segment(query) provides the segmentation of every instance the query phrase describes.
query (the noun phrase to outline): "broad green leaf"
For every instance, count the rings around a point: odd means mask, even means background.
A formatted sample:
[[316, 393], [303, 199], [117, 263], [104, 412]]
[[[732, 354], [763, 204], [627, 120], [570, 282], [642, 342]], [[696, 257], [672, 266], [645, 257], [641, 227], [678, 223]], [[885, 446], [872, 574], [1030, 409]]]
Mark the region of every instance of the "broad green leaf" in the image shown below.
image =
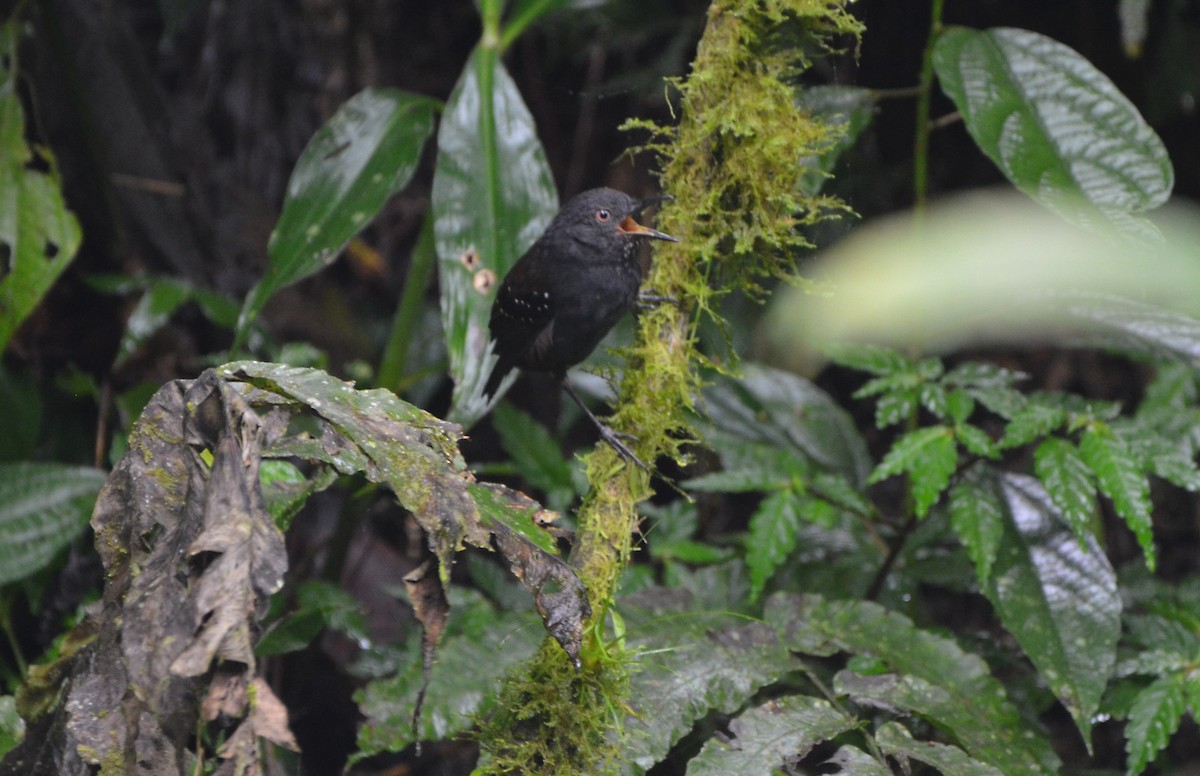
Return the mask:
[[777, 680], [796, 667], [795, 661], [769, 626], [728, 613], [687, 611], [677, 591], [651, 589], [630, 597], [620, 607], [629, 628], [629, 646], [637, 657], [638, 668], [628, 704], [634, 714], [625, 720], [624, 755], [628, 758], [627, 773], [642, 774], [661, 761], [674, 743], [691, 731], [697, 720], [714, 711], [729, 714], [742, 707], [758, 689]]
[[944, 426], [932, 426], [918, 429], [899, 438], [872, 473], [869, 482], [875, 483], [897, 474], [904, 473], [909, 475], [915, 514], [923, 518], [946, 487], [957, 466], [957, 451], [952, 430]]
[[981, 586], [986, 587], [989, 583], [991, 572], [1004, 532], [1004, 506], [991, 484], [993, 475], [985, 464], [979, 463], [968, 468], [950, 490], [949, 499], [949, 517], [952, 528], [963, 544], [976, 569], [976, 575]]
[[545, 493], [547, 506], [556, 511], [563, 511], [575, 500], [576, 494], [570, 460], [544, 426], [540, 425], [529, 415], [506, 403], [500, 403], [492, 410], [491, 421], [499, 434], [502, 447], [516, 466], [520, 474], [529, 484]]
[[441, 310], [454, 387], [450, 418], [469, 426], [488, 409], [481, 392], [496, 360], [489, 348], [488, 320], [496, 286], [519, 257], [542, 233], [558, 208], [557, 191], [532, 118], [514, 83], [498, 59], [498, 50], [481, 43], [472, 53], [446, 105], [438, 135], [438, 152], [432, 190], [432, 205], [441, 294]]
[[[422, 740], [444, 740], [470, 729], [479, 717], [488, 713], [494, 707], [500, 680], [508, 670], [530, 657], [544, 636], [535, 612], [516, 613], [495, 610], [479, 593], [455, 587], [450, 590], [452, 612], [447, 631], [440, 644], [423, 706], [418, 735]], [[421, 651], [417, 639], [412, 639], [404, 654], [404, 662], [394, 676], [373, 682], [356, 694], [356, 701], [365, 719], [359, 728], [357, 745], [361, 756], [382, 751], [399, 751], [413, 743], [412, 716], [423, 683]]]
[[0, 465], [0, 585], [24, 578], [47, 564], [86, 527], [98, 494], [105, 480], [105, 473], [97, 469], [53, 463], [18, 462]]
[[751, 600], [756, 601], [770, 578], [796, 547], [798, 533], [802, 519], [799, 510], [799, 496], [790, 490], [782, 490], [771, 494], [762, 502], [750, 521], [746, 550], [746, 559], [751, 579]]
[[1033, 468], [1061, 517], [1082, 542], [1093, 532], [1096, 514], [1095, 489], [1090, 470], [1075, 445], [1062, 437], [1048, 437], [1036, 448]]
[[894, 772], [887, 766], [881, 763], [873, 757], [860, 749], [849, 745], [840, 747], [824, 765], [837, 767], [835, 772], [839, 776], [894, 776]]
[[743, 364], [744, 377], [740, 380], [725, 378], [706, 389], [704, 407], [711, 425], [704, 435], [713, 444], [718, 444], [718, 452], [728, 442], [735, 440], [751, 441], [793, 452], [825, 469], [844, 474], [854, 485], [861, 486], [865, 481], [871, 463], [868, 451], [851, 417], [824, 392], [810, 382], [794, 374], [753, 363]]
[[1061, 208], [1065, 201], [1081, 196], [1105, 212], [1125, 214], [1147, 210], [1165, 203], [1175, 180], [1166, 148], [1129, 100], [1101, 72], [1068, 46], [1035, 32], [1009, 28], [982, 30], [949, 28], [935, 40], [933, 62], [943, 88], [957, 106], [974, 140], [1018, 189], [1052, 208]]
[[875, 684], [863, 683], [860, 691], [869, 691], [895, 705], [905, 706], [948, 730], [972, 757], [998, 767], [1005, 775], [1057, 773], [1059, 763], [1044, 734], [1029, 725], [1007, 698], [1004, 688], [989, 672], [986, 663], [977, 656], [963, 651], [953, 640], [916, 628], [908, 618], [870, 602], [828, 600], [820, 597], [778, 593], [768, 598], [763, 618], [777, 629], [785, 647], [805, 654], [830, 655], [842, 652], [871, 657], [881, 662], [892, 673], [881, 677], [869, 677]]
[[728, 722], [729, 739], [709, 739], [697, 756], [689, 762], [687, 776], [756, 776], [772, 776], [789, 763], [804, 756], [815, 746], [855, 727], [858, 721], [833, 708], [829, 702], [822, 699], [794, 695], [785, 696], [750, 709]]
[[351, 238], [370, 223], [390, 197], [407, 185], [419, 162], [426, 141], [432, 131], [437, 101], [395, 89], [367, 88], [349, 99], [315, 135], [302, 153], [288, 183], [283, 210], [268, 243], [268, 267], [265, 275], [246, 298], [238, 323], [239, 343], [267, 301], [279, 290], [321, 270], [333, 262]]
[[1182, 716], [1187, 710], [1186, 686], [1178, 673], [1159, 677], [1137, 694], [1132, 704], [1126, 729], [1127, 775], [1132, 776], [1143, 773], [1145, 769], [1167, 745], [1178, 728]]
[[988, 584], [984, 589], [1006, 629], [1014, 635], [1043, 678], [1070, 713], [1089, 747], [1092, 720], [1115, 664], [1116, 645], [1120, 634], [1121, 603], [1114, 571], [1096, 539], [1088, 532], [1081, 541], [1066, 523], [1039, 481], [1025, 475], [1005, 474], [994, 481], [1004, 505], [1004, 532]]
[[1085, 431], [1079, 445], [1081, 456], [1095, 476], [1100, 489], [1111, 501], [1117, 513], [1132, 530], [1142, 548], [1147, 566], [1153, 571], [1156, 564], [1148, 480], [1124, 442], [1113, 434], [1107, 427], [1097, 424]]
[[807, 168], [800, 183], [806, 195], [816, 196], [830, 177], [839, 157], [853, 145], [859, 135], [869, 124], [875, 112], [875, 100], [870, 90], [862, 87], [838, 86], [807, 86], [797, 89], [797, 102], [800, 107], [808, 110], [839, 129], [836, 139], [815, 158], [802, 159], [800, 163]]
[[875, 732], [875, 739], [884, 753], [892, 757], [912, 759], [935, 767], [942, 773], [957, 776], [1000, 776], [1003, 772], [997, 768], [974, 759], [957, 747], [930, 741], [916, 741], [904, 725], [894, 722], [887, 722]]
[[0, 354], [4, 351], [21, 324], [38, 305], [54, 283], [75, 257], [82, 239], [80, 225], [64, 203], [56, 167], [48, 149], [39, 147], [36, 151], [37, 161], [49, 165], [49, 173], [37, 169], [34, 151], [26, 144], [24, 116], [18, 92], [18, 50], [24, 22], [20, 14], [8, 14], [8, 20], [0, 26]]
[[1075, 319], [1094, 325], [1102, 344], [1119, 347], [1158, 358], [1170, 358], [1193, 364], [1200, 356], [1200, 321], [1192, 314], [1110, 294], [1094, 294], [1065, 299], [1069, 313]]
[[308, 580], [297, 588], [295, 609], [273, 625], [255, 647], [255, 654], [260, 657], [283, 654], [304, 649], [325, 627], [345, 634], [360, 643], [366, 643], [367, 637], [366, 623], [357, 601], [348, 593], [333, 584], [317, 580]]

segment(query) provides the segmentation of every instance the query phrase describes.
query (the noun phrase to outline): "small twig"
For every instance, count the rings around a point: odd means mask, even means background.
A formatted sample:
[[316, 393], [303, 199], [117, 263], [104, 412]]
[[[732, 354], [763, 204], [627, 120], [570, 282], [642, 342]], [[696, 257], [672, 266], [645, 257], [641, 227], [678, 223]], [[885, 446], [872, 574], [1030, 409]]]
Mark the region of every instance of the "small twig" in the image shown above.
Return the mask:
[[905, 545], [907, 540], [912, 533], [917, 523], [916, 516], [910, 513], [896, 540], [891, 545], [888, 553], [872, 581], [864, 597], [865, 600], [875, 600], [879, 595], [888, 575], [889, 575]]
[[955, 123], [962, 121], [962, 114], [958, 111], [954, 111], [945, 115], [930, 121], [928, 126], [932, 130], [938, 130]]
[[176, 182], [119, 173], [112, 173], [110, 177], [114, 184], [121, 187], [170, 197], [181, 198], [185, 195], [186, 189], [184, 185]]

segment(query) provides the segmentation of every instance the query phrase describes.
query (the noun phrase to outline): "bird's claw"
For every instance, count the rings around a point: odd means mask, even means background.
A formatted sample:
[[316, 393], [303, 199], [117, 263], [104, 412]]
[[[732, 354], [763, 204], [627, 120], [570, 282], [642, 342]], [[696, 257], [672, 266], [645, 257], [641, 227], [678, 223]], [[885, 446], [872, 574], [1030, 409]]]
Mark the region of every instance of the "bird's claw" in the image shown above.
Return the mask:
[[617, 431], [606, 425], [598, 422], [597, 427], [601, 438], [611, 446], [623, 459], [636, 465], [648, 473], [652, 470], [627, 446], [623, 440], [636, 441], [637, 437], [632, 434]]
[[674, 297], [667, 295], [662, 295], [644, 291], [640, 291], [637, 296], [635, 302], [635, 306], [638, 310], [645, 311], [654, 309], [664, 303], [679, 304], [678, 300]]

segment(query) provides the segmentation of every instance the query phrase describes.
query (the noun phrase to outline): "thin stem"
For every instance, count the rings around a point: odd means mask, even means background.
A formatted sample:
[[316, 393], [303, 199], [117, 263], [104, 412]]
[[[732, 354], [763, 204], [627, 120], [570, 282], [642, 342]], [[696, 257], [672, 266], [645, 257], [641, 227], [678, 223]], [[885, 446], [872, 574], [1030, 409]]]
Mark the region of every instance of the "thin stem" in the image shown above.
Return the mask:
[[930, 29], [924, 53], [920, 78], [916, 116], [916, 127], [914, 143], [914, 172], [913, 176], [915, 216], [918, 224], [923, 217], [926, 205], [928, 192], [928, 171], [929, 139], [931, 130], [930, 119], [933, 73], [933, 48], [942, 29], [942, 20], [944, 0], [932, 0]]
[[426, 216], [413, 249], [408, 272], [379, 369], [377, 384], [396, 393], [400, 393], [405, 375], [406, 360], [424, 303], [425, 294], [432, 278], [436, 255], [432, 225], [433, 219], [431, 211]]

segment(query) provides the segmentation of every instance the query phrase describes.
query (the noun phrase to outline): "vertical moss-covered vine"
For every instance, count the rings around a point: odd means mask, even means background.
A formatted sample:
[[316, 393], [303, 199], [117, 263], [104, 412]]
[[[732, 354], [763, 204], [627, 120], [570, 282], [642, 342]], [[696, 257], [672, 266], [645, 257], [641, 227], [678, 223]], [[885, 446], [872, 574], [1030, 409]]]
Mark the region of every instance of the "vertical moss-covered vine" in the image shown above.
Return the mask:
[[[681, 241], [658, 247], [647, 287], [678, 300], [641, 315], [638, 339], [628, 352], [614, 426], [637, 437], [636, 452], [644, 461], [681, 454], [681, 447], [691, 436], [686, 413], [699, 386], [697, 368], [706, 361], [696, 348], [696, 325], [705, 315], [714, 318], [716, 297], [737, 288], [759, 294], [763, 278], [791, 275], [797, 249], [810, 246], [800, 228], [842, 212], [845, 206], [834, 198], [804, 194], [802, 159], [815, 157], [834, 140], [837, 130], [795, 107], [796, 76], [809, 66], [809, 55], [827, 50], [839, 35], [858, 37], [862, 26], [845, 10], [845, 0], [714, 0], [690, 76], [672, 81], [680, 111], [679, 126], [668, 128], [636, 120], [628, 126], [651, 131], [650, 146], [660, 157], [663, 189], [676, 197], [658, 215], [658, 226]], [[603, 622], [632, 549], [639, 503], [651, 495], [650, 476], [602, 444], [587, 460], [592, 488], [579, 513], [579, 540], [572, 559], [588, 589], [595, 622], [582, 652], [583, 672], [578, 676], [562, 651], [547, 645], [527, 673], [508, 682], [482, 738], [491, 773], [600, 773], [614, 769], [619, 761], [619, 736], [612, 735], [629, 679], [627, 662], [604, 641]]]

